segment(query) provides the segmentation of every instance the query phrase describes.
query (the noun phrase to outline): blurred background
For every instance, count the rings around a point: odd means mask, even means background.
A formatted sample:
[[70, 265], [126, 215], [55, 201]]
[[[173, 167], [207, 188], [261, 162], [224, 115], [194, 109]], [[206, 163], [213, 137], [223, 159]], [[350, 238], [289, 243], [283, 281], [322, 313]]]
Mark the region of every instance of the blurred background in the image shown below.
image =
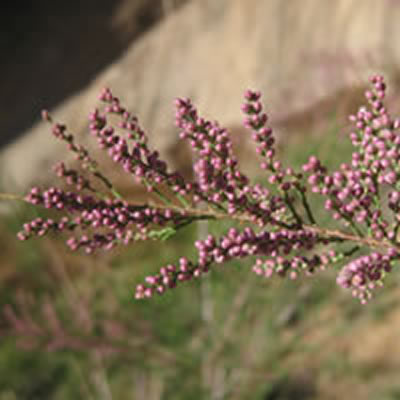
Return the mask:
[[[266, 400], [363, 398], [368, 399], [400, 399], [398, 342], [400, 327], [398, 276], [394, 271], [385, 289], [367, 306], [362, 306], [336, 286], [334, 269], [298, 282], [259, 279], [251, 273], [251, 261], [235, 262], [214, 269], [205, 280], [190, 282], [160, 298], [139, 302], [133, 299], [133, 288], [145, 275], [182, 255], [194, 256], [193, 241], [207, 232], [218, 234], [228, 229], [223, 223], [189, 227], [165, 243], [150, 242], [91, 256], [68, 252], [63, 238], [51, 237], [20, 243], [14, 239], [23, 222], [46, 213], [42, 210], [3, 201], [0, 206], [0, 400], [29, 399], [155, 400], [160, 399], [254, 399]], [[152, 143], [172, 166], [190, 175], [192, 157], [187, 148], [179, 142], [174, 123], [173, 99], [179, 96], [190, 97], [205, 117], [217, 120], [230, 129], [242, 169], [256, 179], [263, 182], [247, 131], [242, 128], [240, 106], [245, 88], [260, 89], [278, 141], [280, 156], [287, 165], [300, 166], [314, 153], [334, 168], [351, 153], [347, 116], [364, 103], [363, 93], [370, 73], [383, 73], [389, 85], [387, 105], [393, 113], [399, 112], [400, 50], [396, 39], [400, 36], [400, 2], [396, 0], [112, 0], [44, 1], [4, 5], [0, 17], [0, 188], [2, 192], [24, 194], [33, 184], [48, 185], [55, 181], [51, 166], [57, 161], [70, 158], [62, 144], [56, 142], [39, 116], [45, 106], [105, 163], [120, 190], [130, 198], [146, 200], [146, 194], [101, 154], [90, 141], [87, 129], [88, 114], [96, 105], [98, 92], [107, 85], [138, 116]], [[322, 219], [329, 219], [318, 202], [314, 204]]]

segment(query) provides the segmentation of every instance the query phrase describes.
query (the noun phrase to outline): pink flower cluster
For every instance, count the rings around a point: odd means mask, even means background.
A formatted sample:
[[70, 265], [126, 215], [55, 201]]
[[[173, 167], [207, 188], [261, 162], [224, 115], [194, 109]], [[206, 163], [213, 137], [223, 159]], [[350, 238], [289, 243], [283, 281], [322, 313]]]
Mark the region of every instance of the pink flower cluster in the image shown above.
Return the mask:
[[[333, 213], [333, 218], [342, 220], [347, 224], [352, 225], [359, 230], [364, 229], [377, 240], [386, 239], [391, 242], [395, 241], [399, 222], [396, 215], [384, 216], [381, 198], [383, 194], [389, 199], [390, 207], [394, 211], [398, 209], [400, 197], [400, 174], [400, 136], [397, 131], [400, 126], [400, 120], [392, 120], [382, 102], [385, 97], [385, 85], [381, 76], [374, 76], [371, 80], [373, 90], [368, 90], [365, 95], [369, 103], [369, 108], [361, 107], [356, 115], [350, 116], [350, 121], [354, 124], [354, 129], [350, 134], [351, 141], [356, 150], [352, 155], [351, 163], [341, 163], [340, 170], [329, 173], [316, 157], [311, 157], [308, 163], [302, 168], [309, 173], [308, 181], [313, 192], [322, 194], [325, 198], [325, 208]], [[387, 217], [396, 219], [391, 223]]]
[[385, 255], [378, 252], [372, 252], [368, 255], [365, 255], [353, 260], [342, 268], [337, 278], [337, 283], [342, 287], [351, 289], [353, 296], [358, 297], [364, 305], [371, 298], [373, 290], [377, 287], [382, 286], [382, 279], [385, 273], [391, 272], [391, 261], [398, 258], [398, 254], [395, 250], [391, 249]]
[[[218, 239], [210, 235], [204, 240], [199, 240], [194, 243], [198, 254], [197, 262], [193, 262], [184, 257], [179, 260], [179, 265], [170, 265], [161, 268], [159, 274], [148, 276], [145, 280], [147, 285], [139, 284], [136, 289], [136, 298], [151, 297], [154, 292], [162, 293], [169, 288], [174, 288], [177, 283], [199, 277], [208, 272], [212, 264], [221, 264], [233, 259], [243, 258], [257, 255], [276, 259], [276, 265], [270, 266], [271, 271], [275, 269], [282, 277], [291, 266], [295, 272], [305, 270], [310, 273], [314, 272], [314, 269], [327, 263], [328, 257], [315, 256], [310, 258], [304, 257], [298, 257], [289, 262], [285, 256], [296, 250], [311, 249], [322, 240], [315, 234], [304, 231], [293, 231], [281, 230], [277, 232], [262, 231], [257, 233], [247, 226], [242, 232], [234, 228], [230, 228], [226, 235], [222, 236]], [[253, 269], [258, 275], [263, 274], [265, 266], [259, 257]]]
[[[364, 304], [371, 296], [374, 289], [382, 285], [383, 280], [400, 255], [397, 235], [400, 225], [400, 149], [399, 120], [391, 117], [384, 105], [386, 86], [381, 76], [372, 76], [370, 89], [365, 94], [368, 104], [349, 118], [353, 128], [350, 137], [355, 150], [349, 163], [343, 163], [337, 171], [329, 171], [315, 155], [299, 171], [285, 166], [277, 158], [274, 136], [261, 102], [261, 93], [247, 90], [242, 110], [245, 114], [244, 125], [250, 132], [261, 160], [259, 165], [266, 175], [266, 185], [255, 184], [240, 170], [228, 131], [217, 123], [202, 118], [189, 99], [176, 99], [176, 124], [180, 132], [180, 138], [188, 141], [195, 155], [194, 169], [195, 179], [189, 182], [178, 172], [170, 170], [157, 151], [150, 149], [147, 138], [136, 117], [131, 115], [109, 89], [104, 89], [100, 96], [104, 106], [89, 115], [89, 130], [113, 161], [160, 199], [159, 205], [137, 204], [126, 201], [102, 171], [87, 149], [76, 144], [64, 125], [53, 123], [48, 113], [44, 112], [43, 117], [54, 125], [52, 131], [55, 137], [65, 142], [81, 164], [83, 171], [70, 170], [61, 162], [56, 167], [56, 174], [74, 188], [71, 192], [55, 187], [45, 190], [33, 188], [26, 198], [27, 202], [65, 213], [59, 221], [39, 218], [25, 225], [17, 236], [22, 240], [52, 232], [70, 231], [77, 234], [67, 239], [67, 245], [73, 250], [81, 248], [90, 253], [98, 249], [108, 250], [119, 244], [128, 244], [135, 240], [164, 239], [199, 219], [225, 219], [246, 224], [241, 230], [233, 227], [221, 237], [210, 236], [196, 242], [197, 260], [190, 260], [182, 256], [177, 263], [162, 267], [158, 273], [150, 275], [136, 289], [135, 298], [147, 298], [175, 287], [178, 283], [200, 277], [210, 270], [213, 264], [220, 264], [233, 259], [253, 258], [253, 270], [257, 275], [269, 277], [275, 274], [295, 279], [302, 273], [308, 275], [339, 262], [349, 261], [338, 273], [337, 284], [351, 291]], [[313, 195], [324, 196], [325, 208], [341, 228], [334, 230], [319, 224], [308, 199]], [[363, 248], [371, 253], [363, 256]]]
[[25, 240], [35, 235], [42, 236], [50, 230], [57, 232], [79, 230], [87, 230], [91, 227], [95, 232], [90, 236], [85, 233], [78, 238], [70, 237], [66, 243], [73, 251], [83, 247], [88, 254], [100, 248], [109, 250], [119, 243], [126, 245], [135, 240], [145, 240], [149, 238], [148, 225], [154, 225], [162, 227], [170, 223], [176, 226], [188, 222], [188, 217], [169, 209], [160, 209], [149, 207], [145, 205], [131, 205], [121, 200], [108, 198], [103, 200], [88, 195], [84, 196], [74, 192], [67, 192], [61, 189], [52, 187], [42, 192], [35, 186], [26, 197], [27, 201], [35, 205], [41, 205], [48, 209], [65, 210], [69, 216], [64, 216], [58, 223], [51, 219], [44, 220], [39, 218], [23, 225], [24, 230], [18, 233], [18, 239]]

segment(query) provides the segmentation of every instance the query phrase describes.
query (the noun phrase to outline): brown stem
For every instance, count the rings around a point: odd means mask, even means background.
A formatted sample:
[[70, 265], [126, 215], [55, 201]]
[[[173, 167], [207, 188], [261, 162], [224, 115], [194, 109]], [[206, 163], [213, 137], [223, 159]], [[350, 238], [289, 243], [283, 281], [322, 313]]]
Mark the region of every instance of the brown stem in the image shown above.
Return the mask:
[[18, 195], [6, 193], [0, 193], [0, 200], [9, 200], [13, 201], [15, 200], [22, 201], [26, 201], [23, 197]]
[[[400, 250], [400, 243], [396, 242], [394, 243], [387, 240], [377, 240], [370, 237], [363, 237], [338, 230], [332, 230], [312, 225], [302, 224], [301, 229], [308, 231], [329, 239], [339, 239], [356, 243], [371, 248], [395, 248]], [[252, 223], [263, 222], [261, 221], [254, 221], [254, 216], [244, 213], [235, 215], [231, 215], [227, 213], [219, 212], [210, 209], [202, 209], [189, 207], [185, 208], [175, 205], [167, 205], [155, 204], [157, 205], [148, 204], [152, 207], [159, 209], [170, 209], [181, 213], [186, 216], [193, 216], [202, 217], [205, 219], [224, 219], [242, 222]], [[9, 200], [18, 200], [28, 202], [22, 197], [14, 194], [0, 193], [0, 199]], [[129, 203], [129, 205], [136, 206], [144, 206], [143, 204]]]

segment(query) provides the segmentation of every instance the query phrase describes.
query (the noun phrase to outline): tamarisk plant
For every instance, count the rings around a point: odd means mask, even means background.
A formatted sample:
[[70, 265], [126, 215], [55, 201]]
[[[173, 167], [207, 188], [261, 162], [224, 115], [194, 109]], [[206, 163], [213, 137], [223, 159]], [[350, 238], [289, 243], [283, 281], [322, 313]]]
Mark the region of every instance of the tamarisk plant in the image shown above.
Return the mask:
[[[89, 129], [101, 148], [128, 174], [157, 196], [159, 202], [139, 204], [125, 200], [104, 173], [86, 148], [77, 144], [65, 125], [53, 121], [48, 112], [43, 111], [43, 118], [51, 124], [53, 135], [66, 143], [80, 163], [83, 172], [68, 168], [63, 162], [55, 167], [56, 174], [73, 188], [69, 191], [54, 186], [47, 189], [32, 188], [25, 199], [29, 203], [58, 211], [64, 215], [59, 220], [38, 218], [24, 224], [18, 238], [23, 240], [53, 232], [74, 234], [65, 241], [71, 250], [84, 249], [88, 254], [100, 249], [109, 250], [117, 245], [152, 239], [165, 240], [186, 226], [200, 220], [225, 220], [242, 223], [219, 237], [211, 235], [194, 243], [198, 258], [191, 260], [183, 256], [176, 262], [161, 267], [158, 273], [146, 277], [144, 281], [136, 286], [135, 299], [149, 298], [208, 272], [214, 264], [221, 264], [233, 259], [252, 258], [254, 264], [252, 270], [261, 277], [279, 276], [294, 279], [304, 274], [308, 275], [339, 262], [341, 266], [337, 276], [337, 283], [348, 290], [364, 304], [370, 299], [400, 257], [400, 243], [396, 240], [400, 222], [400, 120], [392, 118], [384, 105], [386, 87], [382, 76], [370, 77], [370, 89], [364, 93], [368, 104], [349, 117], [353, 127], [350, 137], [354, 150], [350, 162], [341, 164], [339, 170], [331, 171], [315, 156], [311, 156], [301, 170], [285, 167], [277, 157], [273, 133], [257, 91], [247, 90], [244, 95], [244, 124], [255, 143], [265, 177], [265, 185], [253, 183], [240, 169], [227, 130], [217, 123], [203, 119], [189, 99], [176, 99], [176, 125], [180, 131], [180, 138], [188, 141], [195, 154], [193, 182], [184, 178], [179, 172], [171, 171], [156, 151], [149, 148], [147, 136], [137, 120], [107, 88], [100, 95], [102, 106], [91, 113]], [[334, 229], [323, 226], [314, 214], [310, 201], [311, 196], [322, 196], [327, 211], [339, 227]]]

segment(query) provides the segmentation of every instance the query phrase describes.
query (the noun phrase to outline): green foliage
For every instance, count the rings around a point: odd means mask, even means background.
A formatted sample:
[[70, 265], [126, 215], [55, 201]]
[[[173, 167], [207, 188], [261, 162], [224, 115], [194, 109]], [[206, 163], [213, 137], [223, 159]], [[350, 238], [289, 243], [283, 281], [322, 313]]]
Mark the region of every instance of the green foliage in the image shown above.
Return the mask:
[[[366, 385], [361, 373], [348, 373], [359, 366], [341, 350], [342, 338], [351, 336], [353, 330], [373, 319], [383, 324], [394, 303], [391, 286], [367, 311], [359, 312], [362, 306], [350, 300], [333, 284], [330, 270], [310, 280], [298, 281], [261, 280], [248, 272], [250, 263], [233, 262], [214, 269], [206, 279], [189, 283], [152, 301], [135, 302], [132, 291], [136, 282], [168, 261], [191, 253], [191, 244], [198, 233], [195, 227], [187, 227], [177, 233], [169, 231], [153, 233], [167, 242], [141, 243], [105, 259], [99, 255], [90, 266], [80, 259], [77, 273], [67, 281], [56, 280], [48, 265], [47, 252], [38, 240], [18, 245], [16, 281], [38, 301], [32, 310], [32, 318], [45, 324], [40, 311], [40, 300], [49, 295], [61, 319], [68, 328], [74, 324], [74, 313], [71, 309], [71, 287], [85, 302], [94, 321], [93, 340], [104, 340], [105, 328], [100, 321], [114, 318], [128, 330], [123, 338], [111, 337], [119, 345], [126, 346], [126, 351], [105, 357], [99, 362], [93, 349], [65, 349], [53, 352], [45, 351], [46, 339], [41, 340], [41, 347], [30, 351], [19, 348], [12, 338], [4, 339], [0, 347], [0, 399], [60, 399], [107, 399], [96, 378], [100, 380], [115, 399], [141, 399], [139, 393], [144, 393], [145, 398], [180, 399], [198, 400], [215, 398], [217, 390], [223, 393], [221, 398], [273, 400], [318, 398], [319, 380], [331, 382], [330, 394], [338, 391], [333, 382], [350, 382], [355, 387]], [[325, 153], [322, 158], [337, 165], [336, 155], [349, 151], [348, 141], [336, 133], [311, 140], [295, 149], [285, 149], [285, 157], [292, 165], [301, 164], [313, 153]], [[0, 282], [0, 305], [10, 303], [18, 309], [15, 299], [16, 287], [8, 281]], [[5, 222], [11, 236], [15, 234], [16, 228], [26, 216], [16, 217]], [[379, 390], [380, 383], [376, 369], [369, 370], [369, 383]], [[213, 234], [226, 229], [222, 222], [210, 222], [207, 228]], [[394, 387], [381, 398], [396, 399], [398, 389]], [[87, 337], [75, 327], [71, 331], [79, 337]], [[350, 392], [339, 393], [337, 397], [350, 398]]]

